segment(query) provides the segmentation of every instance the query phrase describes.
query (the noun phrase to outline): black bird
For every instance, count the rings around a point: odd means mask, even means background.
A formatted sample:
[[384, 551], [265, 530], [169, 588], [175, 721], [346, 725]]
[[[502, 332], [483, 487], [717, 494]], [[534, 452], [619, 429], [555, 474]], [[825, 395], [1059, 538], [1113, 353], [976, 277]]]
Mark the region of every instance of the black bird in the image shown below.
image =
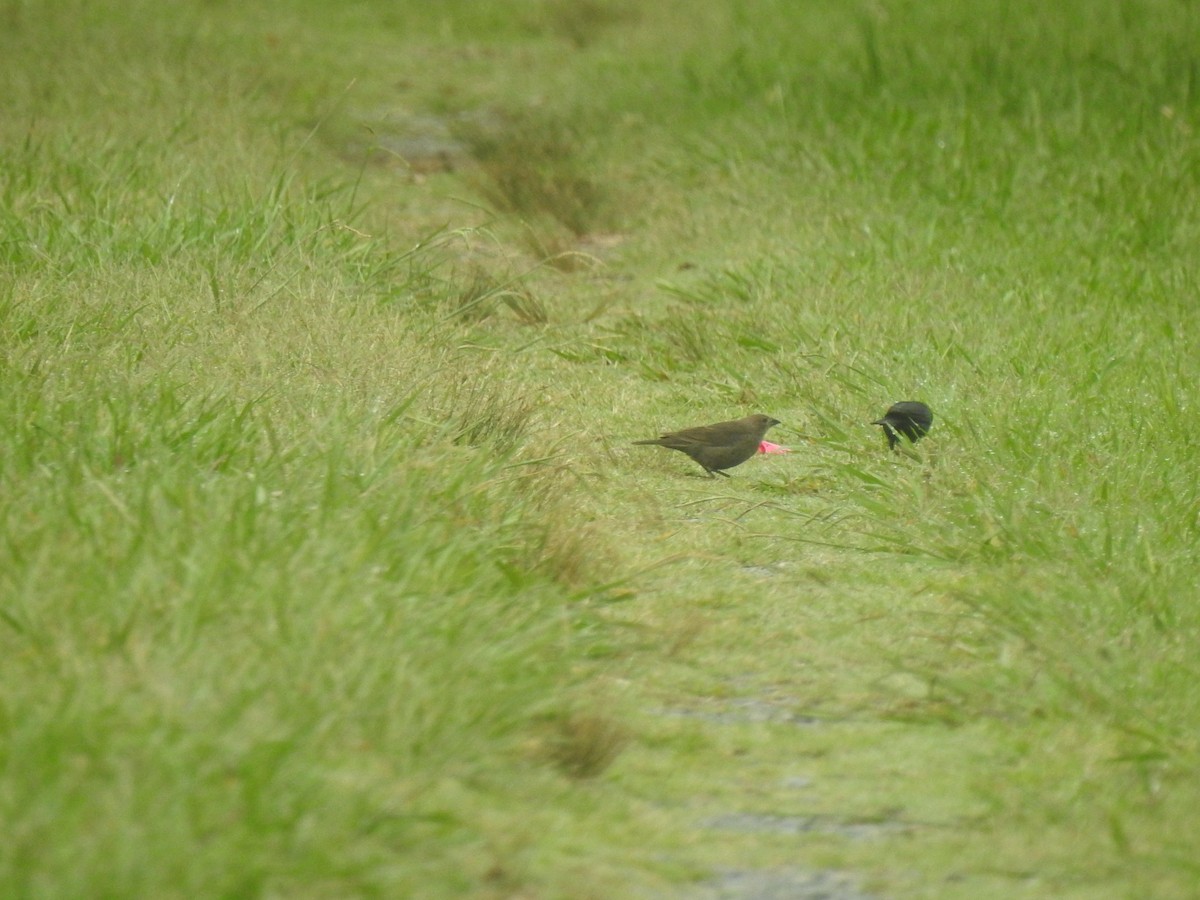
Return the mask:
[[871, 423], [882, 426], [888, 441], [889, 449], [895, 450], [901, 434], [914, 443], [927, 434], [931, 427], [933, 420], [933, 413], [926, 404], [916, 401], [900, 401], [890, 407], [884, 417]]
[[639, 445], [658, 445], [685, 453], [701, 466], [712, 477], [715, 473], [728, 477], [724, 469], [732, 468], [746, 461], [757, 452], [766, 432], [773, 426], [780, 424], [779, 420], [762, 414], [755, 414], [737, 420], [733, 420], [666, 433], [656, 439], [633, 442]]

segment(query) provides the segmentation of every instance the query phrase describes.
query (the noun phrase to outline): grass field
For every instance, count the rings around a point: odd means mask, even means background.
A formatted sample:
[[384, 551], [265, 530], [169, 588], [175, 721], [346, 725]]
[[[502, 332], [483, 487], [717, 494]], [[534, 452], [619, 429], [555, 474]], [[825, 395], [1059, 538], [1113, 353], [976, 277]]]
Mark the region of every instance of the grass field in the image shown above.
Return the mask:
[[[1200, 893], [1199, 484], [1200, 7], [1173, 1], [1038, 4], [532, 0], [520, 3], [103, 2], [0, 4], [0, 684], [0, 895], [15, 897], [733, 897], [794, 896], [1184, 898]], [[769, 437], [792, 448], [708, 480], [688, 458], [631, 441], [757, 411], [783, 420]], [[937, 415], [930, 437], [891, 455], [872, 420], [899, 399], [924, 399]]]

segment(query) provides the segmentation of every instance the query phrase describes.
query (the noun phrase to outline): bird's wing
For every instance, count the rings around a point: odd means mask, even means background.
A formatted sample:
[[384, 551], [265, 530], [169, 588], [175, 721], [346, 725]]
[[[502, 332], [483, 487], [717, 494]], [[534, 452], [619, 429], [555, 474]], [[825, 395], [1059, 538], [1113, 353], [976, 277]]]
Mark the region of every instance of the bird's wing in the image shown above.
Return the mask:
[[699, 429], [687, 429], [687, 430], [663, 435], [662, 441], [669, 446], [676, 448], [691, 448], [698, 447], [706, 448], [724, 445], [725, 442], [713, 436], [704, 433]]

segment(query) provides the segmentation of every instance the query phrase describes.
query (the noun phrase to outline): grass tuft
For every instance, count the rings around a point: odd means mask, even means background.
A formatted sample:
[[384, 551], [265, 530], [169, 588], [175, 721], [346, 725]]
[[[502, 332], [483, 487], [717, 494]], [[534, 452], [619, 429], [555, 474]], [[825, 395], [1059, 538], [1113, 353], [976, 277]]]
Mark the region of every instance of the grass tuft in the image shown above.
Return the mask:
[[510, 454], [526, 440], [537, 412], [536, 404], [529, 398], [512, 396], [504, 384], [493, 375], [485, 373], [480, 377], [449, 386], [440, 402], [454, 443], [471, 447], [487, 446], [502, 457]]
[[478, 165], [475, 183], [484, 197], [497, 211], [517, 216], [526, 221], [536, 239], [545, 246], [546, 223], [565, 229], [576, 238], [603, 229], [612, 216], [612, 193], [588, 171], [584, 160], [585, 142], [578, 129], [564, 121], [526, 113], [509, 116], [502, 128], [469, 130], [463, 134]]
[[549, 0], [540, 11], [541, 18], [551, 32], [570, 42], [576, 48], [583, 49], [600, 40], [606, 32], [617, 26], [629, 26], [637, 21], [636, 8], [629, 4], [610, 0]]
[[556, 720], [547, 741], [546, 751], [553, 764], [571, 778], [584, 780], [598, 777], [612, 765], [629, 742], [629, 731], [608, 714], [575, 710]]

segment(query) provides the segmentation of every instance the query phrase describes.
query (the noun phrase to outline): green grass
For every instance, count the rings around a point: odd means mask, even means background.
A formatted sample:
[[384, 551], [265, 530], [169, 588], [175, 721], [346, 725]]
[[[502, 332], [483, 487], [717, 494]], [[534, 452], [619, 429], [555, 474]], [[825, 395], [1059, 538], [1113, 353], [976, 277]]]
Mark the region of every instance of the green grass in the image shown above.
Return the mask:
[[[564, 2], [346, 5], [265, 1], [246, 4], [10, 4], [1, 11], [0, 278], [0, 881], [12, 896], [619, 896], [680, 891], [718, 871], [842, 870], [884, 897], [1189, 897], [1199, 878], [1191, 838], [1200, 805], [1195, 595], [1200, 514], [1194, 398], [1199, 183], [1196, 12], [1176, 3], [893, 5]], [[718, 482], [696, 477], [687, 459], [628, 443], [676, 427], [762, 411], [778, 417], [791, 456], [755, 458]], [[868, 423], [896, 399], [925, 399], [937, 415], [930, 437], [896, 456]], [[387, 148], [408, 120], [437, 122], [440, 148], [419, 164]], [[730, 830], [748, 815], [818, 824], [804, 832]]]

